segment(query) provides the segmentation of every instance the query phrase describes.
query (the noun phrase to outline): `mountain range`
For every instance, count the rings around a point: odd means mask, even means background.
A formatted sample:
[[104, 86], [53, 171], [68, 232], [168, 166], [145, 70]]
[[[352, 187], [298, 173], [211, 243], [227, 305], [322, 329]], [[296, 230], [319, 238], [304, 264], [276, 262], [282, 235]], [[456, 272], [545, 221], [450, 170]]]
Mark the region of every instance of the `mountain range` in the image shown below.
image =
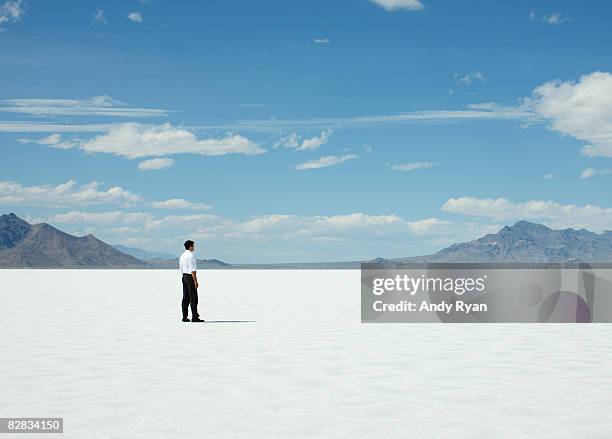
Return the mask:
[[544, 225], [525, 221], [519, 221], [513, 225], [503, 227], [498, 233], [488, 234], [472, 241], [454, 244], [432, 255], [413, 258], [405, 258], [404, 261], [417, 262], [447, 262], [466, 263], [471, 262], [496, 263], [569, 263], [590, 262], [595, 263], [612, 262], [612, 231], [607, 231], [601, 234], [597, 234], [584, 229], [577, 230], [570, 228], [559, 230], [554, 230]]
[[[295, 269], [335, 268], [339, 269], [358, 268], [362, 262], [392, 263], [407, 262], [454, 262], [541, 263], [612, 262], [612, 230], [599, 234], [582, 229], [578, 230], [572, 229], [554, 230], [544, 225], [520, 220], [513, 225], [503, 227], [499, 232], [481, 237], [472, 241], [454, 244], [431, 255], [392, 259], [377, 258], [371, 261], [326, 262], [322, 263], [256, 264], [231, 265], [216, 259], [198, 260], [198, 266], [202, 268], [278, 268]], [[0, 267], [5, 268], [144, 268], [177, 269], [177, 258], [170, 255], [150, 252], [135, 248], [107, 244], [91, 235], [77, 237], [66, 233], [46, 223], [30, 224], [12, 213], [0, 216]]]
[[132, 256], [139, 259], [144, 260], [151, 260], [155, 259], [170, 260], [176, 258], [176, 256], [168, 253], [156, 252], [149, 251], [137, 248], [131, 247], [126, 246], [118, 244], [111, 245], [118, 250], [124, 253]]
[[146, 268], [147, 264], [140, 260], [116, 249], [91, 235], [77, 237], [66, 233], [46, 223], [36, 224], [30, 224], [12, 213], [0, 216], [0, 267], [11, 268], [84, 268], [88, 267], [105, 268]]

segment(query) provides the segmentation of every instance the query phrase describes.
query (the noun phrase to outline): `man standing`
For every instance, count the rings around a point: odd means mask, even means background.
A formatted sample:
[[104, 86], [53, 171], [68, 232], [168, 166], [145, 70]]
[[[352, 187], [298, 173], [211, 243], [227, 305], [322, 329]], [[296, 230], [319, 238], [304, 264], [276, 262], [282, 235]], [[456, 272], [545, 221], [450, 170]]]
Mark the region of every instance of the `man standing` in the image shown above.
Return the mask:
[[201, 320], [197, 311], [198, 297], [197, 289], [199, 286], [197, 278], [197, 272], [195, 252], [195, 244], [193, 240], [188, 240], [184, 243], [185, 251], [179, 258], [179, 264], [182, 275], [183, 294], [182, 305], [183, 322], [189, 322], [188, 315], [189, 304], [191, 306], [192, 322], [205, 322]]

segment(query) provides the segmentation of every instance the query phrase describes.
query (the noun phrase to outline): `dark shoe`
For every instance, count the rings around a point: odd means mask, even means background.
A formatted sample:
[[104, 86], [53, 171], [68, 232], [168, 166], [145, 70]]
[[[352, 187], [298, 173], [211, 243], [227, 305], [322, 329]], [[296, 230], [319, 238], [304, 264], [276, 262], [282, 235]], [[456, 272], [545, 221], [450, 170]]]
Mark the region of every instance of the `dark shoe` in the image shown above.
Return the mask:
[[199, 318], [192, 318], [191, 322], [205, 322], [205, 320], [203, 320], [198, 317]]
[[190, 321], [189, 318], [185, 317], [183, 317], [182, 320], [182, 322], [188, 322]]

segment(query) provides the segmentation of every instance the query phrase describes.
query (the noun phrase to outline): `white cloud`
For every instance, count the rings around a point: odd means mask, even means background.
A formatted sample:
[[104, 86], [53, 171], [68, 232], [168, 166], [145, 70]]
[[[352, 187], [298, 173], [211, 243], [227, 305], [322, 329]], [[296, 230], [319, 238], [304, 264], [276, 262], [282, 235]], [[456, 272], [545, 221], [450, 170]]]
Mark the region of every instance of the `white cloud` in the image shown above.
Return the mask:
[[328, 38], [316, 38], [312, 41], [317, 44], [328, 44], [330, 43], [330, 39]]
[[61, 135], [56, 133], [57, 134], [52, 134], [46, 137], [41, 139], [36, 142], [37, 143], [44, 145], [54, 145], [60, 143], [61, 139]]
[[327, 143], [331, 134], [334, 130], [329, 129], [321, 132], [321, 134], [312, 138], [304, 139], [301, 145], [296, 149], [308, 151], [317, 149], [321, 146]]
[[464, 84], [468, 85], [475, 81], [485, 82], [485, 78], [483, 74], [479, 71], [470, 72], [465, 74], [461, 74], [457, 73], [454, 75], [455, 83], [458, 84]]
[[[537, 88], [517, 106], [503, 106], [490, 102], [469, 105], [466, 110], [447, 110], [417, 111], [392, 115], [379, 115], [339, 118], [318, 118], [302, 120], [244, 120], [222, 125], [209, 125], [179, 129], [164, 125], [158, 127], [134, 124], [96, 125], [67, 125], [39, 122], [0, 121], [0, 132], [64, 132], [109, 131], [104, 135], [92, 140], [111, 140], [111, 134], [121, 134], [130, 137], [143, 137], [145, 131], [151, 132], [152, 137], [164, 137], [160, 133], [167, 130], [170, 137], [180, 131], [189, 133], [192, 138], [182, 141], [191, 147], [207, 149], [202, 142], [215, 142], [215, 138], [200, 142], [187, 130], [208, 128], [273, 131], [310, 127], [336, 126], [351, 127], [362, 127], [371, 125], [415, 123], [433, 120], [513, 120], [530, 123], [548, 123], [551, 130], [588, 142], [581, 151], [589, 157], [603, 156], [612, 157], [612, 74], [605, 72], [594, 72], [583, 76], [577, 82], [554, 80], [543, 84]], [[328, 140], [331, 130], [327, 129], [318, 136], [303, 140], [295, 132], [277, 142], [274, 146], [305, 150], [315, 149]], [[253, 153], [263, 151], [258, 145], [240, 136], [216, 140], [232, 150], [228, 143], [232, 143], [235, 149], [241, 149], [235, 142], [241, 143], [243, 148]], [[111, 148], [86, 142], [89, 147], [97, 146], [105, 150]], [[143, 151], [138, 147], [136, 157], [143, 157]], [[148, 155], [167, 155], [162, 150]], [[227, 149], [220, 146], [220, 151]], [[36, 114], [34, 110], [27, 111]]]
[[612, 229], [612, 208], [605, 208], [593, 205], [578, 206], [569, 204], [565, 205], [548, 200], [531, 200], [520, 203], [513, 202], [505, 198], [489, 199], [484, 199], [472, 197], [450, 198], [442, 207], [445, 212], [459, 213], [464, 215], [485, 217], [497, 220], [536, 220], [544, 223], [554, 228], [585, 228], [592, 231], [599, 232]]
[[294, 132], [286, 136], [280, 138], [273, 146], [274, 149], [281, 147], [292, 149], [298, 148], [300, 144], [300, 138], [298, 134]]
[[111, 203], [118, 203], [124, 205], [129, 205], [140, 200], [140, 197], [118, 186], [112, 187], [106, 190], [99, 190], [99, 182], [93, 182], [80, 186], [72, 179], [64, 183], [56, 185], [25, 186], [19, 183], [10, 181], [0, 181], [0, 204], [40, 206], [57, 207], [57, 206], [80, 205]]
[[[446, 110], [416, 111], [390, 115], [375, 115], [351, 117], [321, 118], [284, 120], [280, 119], [241, 120], [218, 124], [201, 124], [186, 126], [185, 129], [194, 130], [209, 130], [213, 129], [234, 130], [241, 130], [255, 132], [273, 132], [301, 128], [313, 129], [327, 127], [331, 125], [341, 126], [345, 128], [376, 126], [388, 124], [400, 124], [417, 123], [430, 121], [475, 120], [510, 120], [534, 122], [540, 120], [538, 115], [528, 108], [503, 106], [492, 103], [469, 105], [467, 110]], [[61, 124], [38, 121], [0, 121], [0, 132], [101, 132], [110, 130], [119, 124]], [[285, 137], [276, 142], [275, 147], [284, 147]], [[297, 141], [301, 142], [301, 137], [296, 134]], [[288, 148], [298, 148], [289, 144]], [[480, 108], [483, 104], [487, 108]]]
[[130, 159], [155, 156], [162, 156], [185, 153], [215, 156], [233, 153], [237, 154], [254, 155], [265, 153], [264, 149], [260, 148], [258, 144], [242, 136], [235, 134], [229, 134], [223, 138], [198, 139], [194, 134], [186, 129], [172, 126], [168, 123], [156, 126], [133, 123], [113, 125], [108, 132], [80, 143], [79, 148], [89, 153], [106, 153], [113, 154]]
[[566, 22], [571, 21], [571, 18], [562, 16], [560, 12], [554, 12], [549, 15], [544, 15], [542, 18], [545, 23], [553, 25], [557, 25], [562, 24]]
[[211, 208], [211, 206], [204, 203], [200, 203], [192, 202], [182, 199], [170, 199], [163, 201], [157, 201], [150, 203], [151, 207], [159, 209], [166, 209], [170, 210], [175, 209], [184, 209], [203, 210], [207, 210]]
[[61, 149], [69, 149], [74, 147], [78, 145], [78, 141], [72, 140], [62, 141], [61, 134], [55, 133], [40, 139], [35, 139], [23, 138], [17, 139], [18, 142], [23, 143], [34, 143], [42, 145], [49, 146]]
[[137, 12], [130, 12], [127, 16], [128, 19], [133, 22], [137, 22], [139, 23], [143, 22], [143, 17], [142, 19], [141, 13], [136, 11]]
[[255, 216], [243, 221], [236, 221], [207, 214], [169, 215], [158, 217], [146, 212], [127, 212], [119, 211], [97, 212], [72, 211], [50, 216], [47, 221], [54, 223], [78, 225], [89, 230], [96, 230], [90, 226], [119, 227], [130, 227], [134, 231], [140, 229], [140, 234], [174, 231], [181, 233], [191, 230], [190, 234], [194, 236], [222, 239], [245, 239], [258, 241], [300, 239], [327, 239], [336, 240], [373, 238], [380, 239], [394, 237], [447, 235], [454, 230], [452, 223], [436, 218], [428, 218], [417, 220], [407, 220], [396, 215], [373, 215], [358, 213], [330, 216], [302, 216], [286, 214], [274, 214]]
[[528, 15], [528, 20], [531, 21], [535, 21], [536, 19], [536, 12], [533, 8]]
[[141, 212], [124, 212], [122, 211], [96, 212], [71, 211], [65, 213], [54, 215], [49, 218], [49, 222], [67, 224], [115, 226], [131, 225], [140, 226], [154, 219], [153, 215]]
[[301, 136], [294, 132], [286, 136], [279, 139], [273, 146], [275, 148], [281, 147], [303, 151], [309, 151], [317, 149], [328, 142], [333, 130], [331, 129], [327, 129], [322, 131], [319, 135], [311, 138], [302, 139]]
[[565, 23], [572, 20], [572, 18], [563, 16], [560, 12], [553, 12], [549, 14], [538, 15], [535, 10], [536, 9], [532, 9], [528, 16], [528, 20], [533, 22], [540, 21], [546, 24], [553, 25], [557, 25]]
[[370, 0], [383, 8], [389, 11], [400, 9], [412, 10], [415, 11], [424, 9], [424, 6], [421, 0]]
[[464, 110], [443, 110], [417, 111], [388, 115], [375, 115], [347, 117], [300, 119], [287, 120], [277, 119], [241, 120], [225, 124], [205, 125], [199, 125], [195, 128], [204, 129], [236, 129], [267, 132], [291, 129], [299, 127], [321, 127], [334, 125], [347, 128], [352, 127], [363, 127], [373, 125], [415, 123], [431, 121], [458, 120], [507, 120], [530, 121], [536, 120], [537, 116], [530, 108], [504, 106], [488, 103], [488, 108], [477, 108], [482, 104], [475, 104]]
[[[550, 122], [551, 129], [591, 143], [583, 149], [584, 154], [591, 156], [612, 156], [612, 74], [605, 72], [595, 72], [582, 76], [578, 82], [554, 80], [547, 82], [536, 88], [529, 97], [523, 98], [518, 106], [505, 106], [490, 102], [471, 104], [465, 110], [445, 110], [415, 111], [389, 115], [377, 115], [329, 118], [318, 118], [298, 120], [244, 120], [233, 124], [201, 127], [206, 128], [245, 129], [268, 131], [283, 129], [290, 127], [308, 127], [325, 126], [362, 127], [370, 125], [413, 123], [429, 121], [458, 120], [513, 120], [532, 123], [541, 122]], [[473, 72], [466, 75], [457, 75], [457, 80], [462, 83], [485, 79], [481, 72]], [[283, 138], [276, 146], [296, 148], [300, 137], [293, 133], [289, 142], [285, 146]]]
[[413, 170], [430, 168], [436, 165], [435, 163], [427, 162], [414, 162], [412, 163], [406, 163], [402, 164], [388, 165], [391, 170], [400, 171], [413, 171]]
[[164, 169], [170, 167], [174, 165], [175, 161], [174, 159], [164, 158], [154, 158], [156, 159], [151, 159], [143, 161], [138, 164], [138, 169], [143, 171]]
[[267, 233], [271, 232], [282, 233], [289, 233], [303, 235], [317, 235], [322, 234], [331, 235], [342, 234], [356, 230], [373, 229], [371, 233], [375, 234], [377, 228], [381, 231], [385, 228], [389, 231], [412, 233], [421, 235], [430, 232], [436, 227], [449, 223], [435, 218], [431, 218], [415, 221], [408, 221], [396, 215], [371, 215], [360, 213], [355, 213], [346, 215], [326, 216], [304, 216], [272, 214], [254, 217], [242, 223], [225, 223], [219, 227], [224, 228], [229, 228], [242, 233]]
[[548, 82], [536, 88], [530, 97], [523, 100], [522, 108], [534, 112], [543, 119], [549, 121], [550, 129], [590, 143], [582, 148], [582, 153], [590, 157], [612, 157], [612, 74], [605, 72], [595, 72], [582, 76], [578, 82], [556, 80]]
[[411, 221], [395, 215], [372, 215], [361, 213], [353, 213], [345, 215], [325, 216], [301, 216], [286, 214], [272, 214], [253, 217], [241, 222], [227, 219], [217, 219], [201, 227], [192, 235], [196, 237], [231, 242], [274, 242], [299, 241], [350, 242], [374, 240], [379, 241], [398, 239], [404, 240], [412, 236], [427, 236], [431, 237], [448, 236], [453, 233], [455, 229], [452, 223], [435, 218], [429, 218]]
[[296, 165], [295, 168], [297, 170], [305, 170], [322, 168], [336, 165], [350, 160], [357, 159], [359, 156], [352, 154], [341, 156], [323, 156], [318, 159], [309, 161]]
[[249, 260], [253, 262], [288, 261], [295, 257], [304, 260], [347, 260], [382, 256], [419, 254], [418, 246], [425, 245], [427, 250], [459, 241], [473, 239], [483, 234], [497, 231], [502, 227], [495, 224], [479, 224], [472, 222], [454, 223], [436, 218], [408, 219], [392, 214], [373, 215], [361, 212], [328, 216], [303, 216], [287, 214], [272, 214], [255, 216], [240, 221], [204, 214], [157, 216], [149, 213], [113, 211], [109, 212], [95, 212], [71, 211], [40, 220], [54, 223], [72, 225], [70, 232], [76, 234], [93, 233], [106, 241], [118, 242], [116, 234], [121, 232], [121, 242], [139, 247], [179, 253], [182, 242], [187, 238], [196, 239], [200, 253], [234, 262]]
[[[582, 76], [578, 82], [550, 81], [536, 88], [528, 98], [524, 98], [519, 105], [512, 107], [488, 102], [468, 105], [466, 110], [447, 110], [417, 111], [392, 115], [380, 115], [340, 118], [324, 118], [304, 120], [273, 120], [239, 121], [228, 125], [202, 126], [194, 128], [217, 128], [255, 130], [284, 130], [288, 127], [342, 126], [347, 127], [362, 127], [370, 125], [413, 123], [432, 120], [513, 120], [531, 123], [549, 123], [552, 130], [589, 142], [583, 149], [584, 154], [590, 156], [612, 156], [612, 74], [604, 72], [596, 72]], [[136, 139], [139, 146], [135, 149], [134, 158], [149, 155], [168, 155], [184, 148], [171, 148], [173, 152], [158, 151], [144, 152], [140, 146], [146, 133], [151, 135], [157, 145], [164, 136], [182, 138], [180, 145], [189, 144], [189, 148], [203, 148], [207, 146], [204, 142], [215, 143], [215, 139], [200, 141], [186, 128], [174, 128], [166, 124], [158, 127], [138, 124], [90, 125], [64, 125], [45, 122], [28, 122], [0, 121], [0, 132], [52, 132], [107, 131], [104, 135], [83, 143], [92, 152], [114, 149], [113, 145], [100, 145], [101, 141], [112, 141], [114, 134], [121, 138], [116, 149], [132, 149], [123, 145], [127, 139]], [[278, 141], [274, 146], [302, 150], [316, 149], [329, 140], [331, 129], [324, 129], [319, 136], [304, 139], [294, 132]], [[244, 148], [252, 153], [264, 151], [259, 146], [240, 136], [218, 139], [216, 143], [226, 144], [219, 150], [232, 149], [228, 142], [236, 149], [240, 149], [233, 141], [241, 141]], [[50, 107], [60, 108], [74, 106], [73, 100], [59, 100]], [[41, 100], [28, 100], [26, 106], [24, 101], [16, 102], [27, 108], [41, 106]], [[48, 109], [28, 110], [28, 112], [49, 112]], [[97, 102], [107, 102], [111, 98], [101, 97]], [[127, 156], [128, 152], [118, 151], [120, 155]], [[183, 138], [178, 132], [188, 132]], [[44, 99], [44, 108], [49, 107]], [[69, 146], [63, 141], [61, 146]]]
[[595, 176], [612, 175], [612, 169], [603, 169], [597, 170], [593, 168], [587, 168], [582, 171], [582, 172], [580, 176], [580, 179], [587, 179]]
[[217, 223], [219, 220], [218, 216], [205, 214], [192, 214], [190, 215], [170, 215], [154, 219], [145, 224], [145, 229], [150, 230], [156, 229], [171, 228], [179, 226], [187, 226], [191, 228], [197, 227], [207, 223]]
[[284, 107], [284, 104], [277, 104], [257, 103], [238, 103], [237, 106], [243, 108], [273, 108]]
[[548, 173], [544, 175], [544, 179], [547, 180], [552, 180], [554, 178], [554, 174], [552, 173]]
[[587, 168], [583, 170], [579, 178], [582, 179], [587, 179], [597, 175], [597, 171], [595, 169], [591, 168]]
[[101, 95], [86, 99], [8, 99], [0, 101], [0, 112], [24, 114], [39, 116], [100, 116], [123, 117], [153, 117], [164, 116], [169, 112], [161, 109], [136, 108], [128, 106], [124, 103], [105, 95]]
[[106, 25], [109, 23], [108, 22], [105, 10], [99, 9], [98, 9], [93, 13], [91, 24], [99, 24]]
[[[31, 121], [0, 121], [0, 132], [25, 133], [38, 133], [61, 132], [65, 133], [69, 132], [73, 133], [90, 132], [101, 132], [109, 130], [114, 125], [110, 124], [60, 124], [38, 121], [33, 122]], [[30, 143], [26, 141], [21, 143]]]
[[[0, 181], [0, 205], [20, 205], [50, 207], [54, 208], [59, 207], [111, 204], [116, 204], [126, 208], [136, 205], [146, 206], [155, 209], [172, 209], [209, 210], [211, 206], [204, 203], [188, 201], [184, 199], [176, 198], [166, 200], [145, 202], [141, 196], [117, 186], [101, 191], [99, 182], [93, 182], [79, 186], [75, 181], [70, 180], [65, 183], [53, 185], [26, 186], [16, 182], [8, 181]], [[154, 216], [149, 215], [147, 220], [151, 221], [155, 220]], [[113, 217], [119, 214], [113, 213]], [[188, 217], [193, 218], [193, 214]]]
[[25, 13], [24, 9], [22, 7], [22, 0], [7, 0], [0, 5], [0, 32], [4, 30], [1, 25], [5, 23], [15, 23], [21, 20]]
[[180, 215], [169, 215], [161, 217], [156, 217], [150, 213], [142, 212], [128, 212], [120, 211], [98, 212], [73, 211], [55, 215], [49, 217], [49, 222], [67, 224], [76, 224], [80, 226], [90, 226], [94, 225], [103, 226], [139, 226], [141, 231], [152, 231], [165, 228], [174, 228], [179, 226], [198, 227], [210, 222], [217, 223], [218, 221], [217, 217], [213, 215], [200, 214]]

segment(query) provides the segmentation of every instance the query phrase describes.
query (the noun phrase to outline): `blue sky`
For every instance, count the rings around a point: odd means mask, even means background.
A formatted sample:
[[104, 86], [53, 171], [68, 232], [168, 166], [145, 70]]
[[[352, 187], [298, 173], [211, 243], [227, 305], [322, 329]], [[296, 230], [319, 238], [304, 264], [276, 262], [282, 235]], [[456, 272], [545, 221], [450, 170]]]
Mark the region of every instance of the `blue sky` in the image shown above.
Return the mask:
[[413, 0], [164, 2], [160, 1], [57, 2], [0, 0], [0, 143], [0, 209], [34, 221], [45, 221], [76, 235], [92, 233], [105, 241], [176, 254], [188, 236], [200, 243], [201, 256], [239, 262], [354, 260], [379, 256], [398, 257], [431, 253], [454, 242], [472, 239], [524, 218], [556, 227], [587, 228], [596, 232], [612, 229], [612, 205], [609, 194], [612, 171], [612, 60], [610, 53], [612, 5], [604, 1], [516, 1], [510, 2]]

